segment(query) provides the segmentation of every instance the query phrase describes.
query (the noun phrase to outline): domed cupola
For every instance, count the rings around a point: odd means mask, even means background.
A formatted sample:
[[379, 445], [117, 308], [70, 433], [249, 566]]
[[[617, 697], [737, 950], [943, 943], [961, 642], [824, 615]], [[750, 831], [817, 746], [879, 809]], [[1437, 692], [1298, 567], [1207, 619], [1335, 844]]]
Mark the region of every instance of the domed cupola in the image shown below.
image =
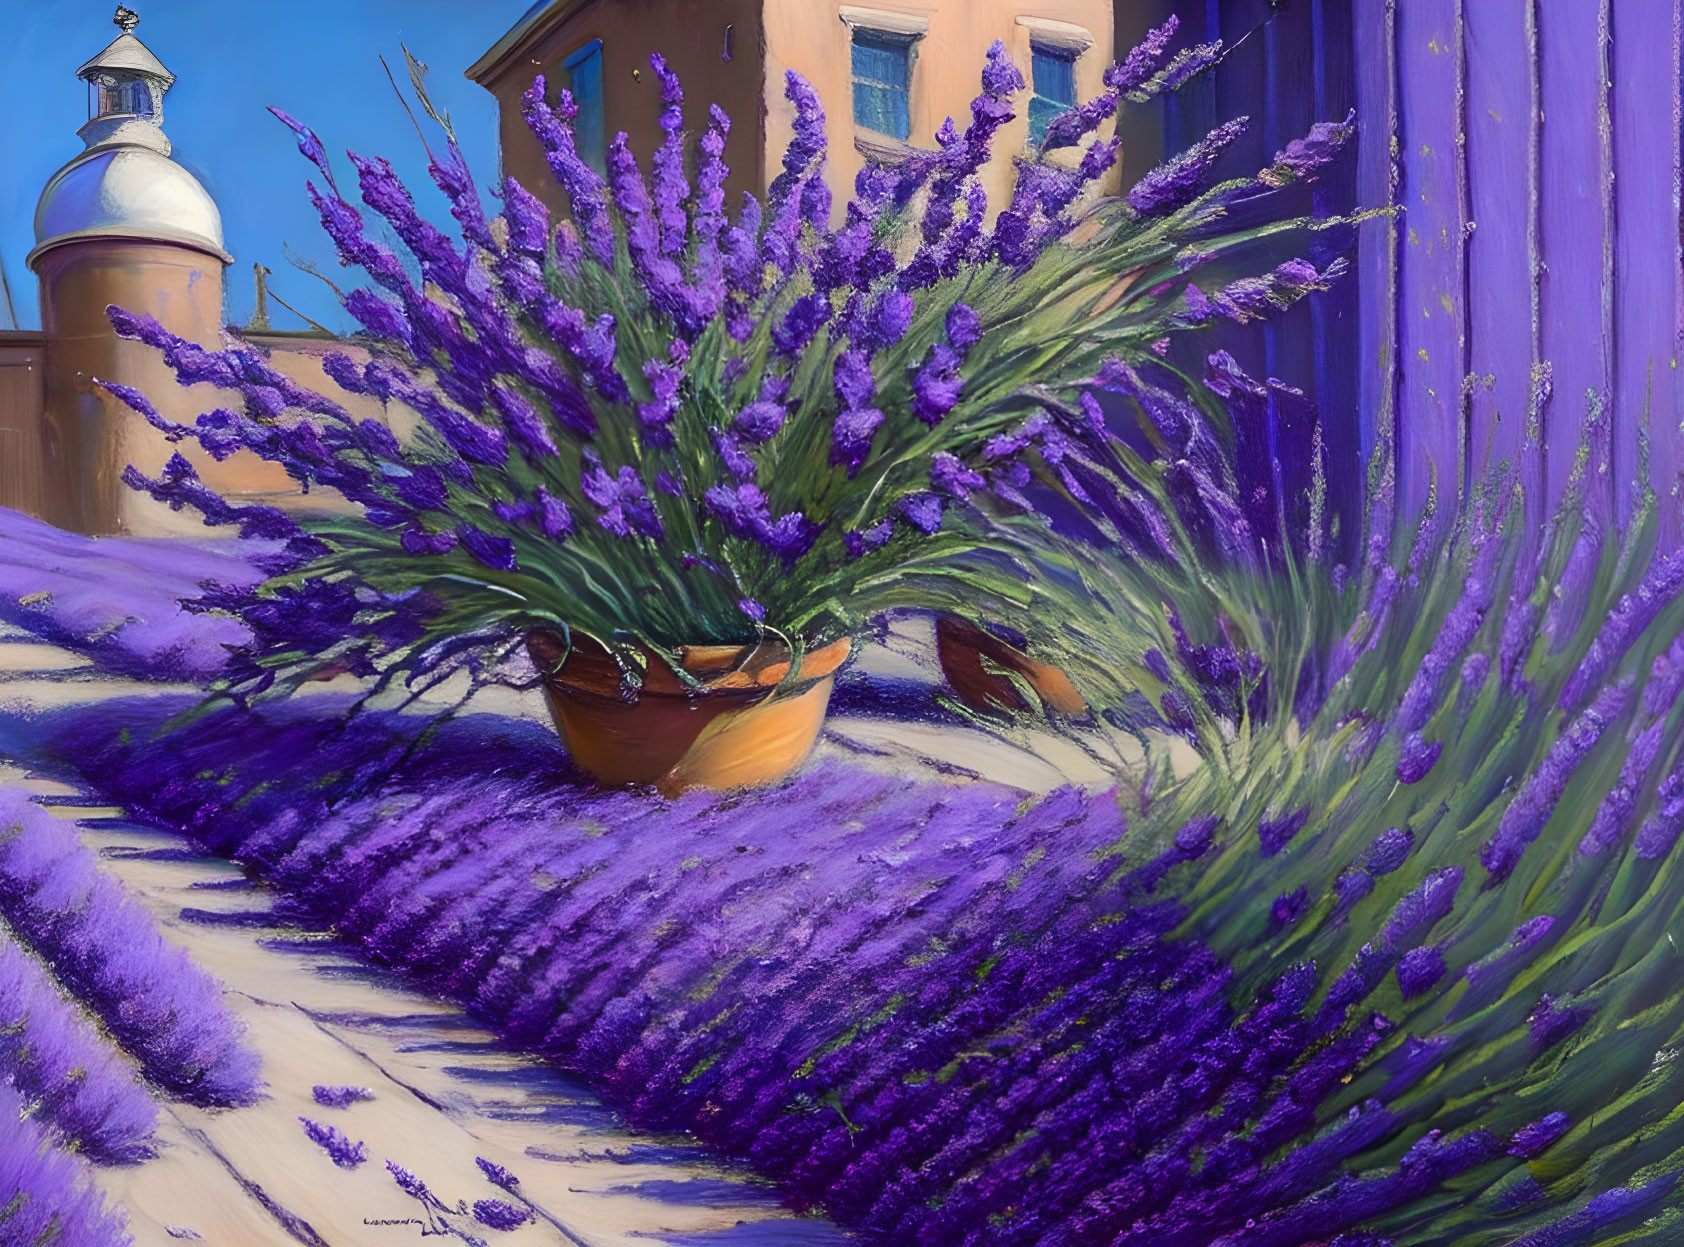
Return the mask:
[[67, 243], [94, 238], [135, 238], [180, 244], [204, 251], [228, 264], [217, 205], [192, 174], [170, 158], [171, 144], [162, 127], [164, 97], [176, 78], [132, 32], [139, 19], [132, 10], [119, 6], [114, 20], [123, 33], [76, 71], [89, 88], [89, 120], [77, 131], [87, 148], [51, 177], [41, 195], [35, 217], [36, 246], [28, 257], [31, 268], [44, 251]]

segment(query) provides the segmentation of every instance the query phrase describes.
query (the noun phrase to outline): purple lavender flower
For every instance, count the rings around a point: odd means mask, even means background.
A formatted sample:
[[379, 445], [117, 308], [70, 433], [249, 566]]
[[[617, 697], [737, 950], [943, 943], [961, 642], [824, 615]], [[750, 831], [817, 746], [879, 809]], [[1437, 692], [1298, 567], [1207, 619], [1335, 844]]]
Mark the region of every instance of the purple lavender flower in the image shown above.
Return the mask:
[[1638, 831], [1634, 843], [1634, 851], [1640, 860], [1659, 860], [1670, 854], [1684, 828], [1684, 768], [1674, 772], [1661, 782], [1656, 792], [1656, 808]]
[[1419, 782], [1432, 770], [1444, 748], [1443, 742], [1425, 740], [1419, 730], [1408, 734], [1403, 740], [1396, 772], [1399, 782], [1410, 785]]
[[220, 985], [160, 935], [152, 919], [114, 879], [105, 875], [75, 832], [16, 790], [0, 790], [0, 826], [11, 833], [0, 837], [0, 918], [52, 971], [54, 976], [100, 1016], [111, 1035], [138, 1059], [156, 1085], [198, 1104], [224, 1106], [249, 1103], [259, 1094], [258, 1057], [241, 1039], [242, 1028], [225, 1006]]
[[1430, 945], [1413, 949], [1403, 955], [1396, 968], [1396, 975], [1401, 993], [1406, 1000], [1423, 995], [1438, 983], [1447, 972], [1442, 950]]
[[1370, 845], [1363, 857], [1363, 866], [1369, 875], [1379, 877], [1391, 873], [1403, 864], [1412, 848], [1414, 840], [1413, 833], [1406, 829], [1392, 828], [1380, 834]]
[[947, 452], [938, 452], [933, 458], [930, 473], [930, 485], [939, 493], [962, 500], [968, 497], [971, 490], [983, 488], [986, 482], [982, 476], [955, 456]]
[[558, 107], [553, 110], [545, 101], [545, 80], [543, 75], [537, 75], [528, 91], [522, 97], [523, 117], [546, 151], [548, 162], [557, 179], [570, 197], [573, 215], [586, 246], [595, 260], [605, 268], [612, 268], [615, 251], [615, 236], [607, 210], [606, 185], [601, 176], [581, 158], [576, 148], [570, 122], [578, 111], [570, 92], [562, 90]]
[[818, 294], [808, 294], [796, 299], [780, 322], [772, 330], [772, 340], [778, 353], [787, 358], [794, 358], [802, 353], [831, 314], [831, 306], [828, 299]]
[[869, 401], [875, 394], [875, 382], [872, 372], [869, 355], [862, 349], [855, 348], [839, 352], [833, 368], [834, 386], [840, 406], [844, 410], [858, 409]]
[[490, 1228], [502, 1231], [511, 1231], [526, 1223], [532, 1216], [530, 1210], [516, 1207], [503, 1201], [491, 1199], [476, 1200], [472, 1207], [476, 1221]]
[[849, 530], [844, 536], [845, 547], [850, 557], [856, 559], [881, 547], [888, 542], [893, 532], [893, 526], [891, 520], [885, 519], [863, 530]]
[[1560, 1006], [1550, 993], [1543, 993], [1537, 1006], [1527, 1019], [1528, 1028], [1532, 1042], [1539, 1051], [1547, 1050], [1563, 1040], [1582, 1025], [1587, 1019], [1587, 1012], [1581, 1009]]
[[858, 470], [869, 453], [877, 432], [884, 422], [884, 414], [876, 408], [844, 410], [836, 416], [833, 426], [833, 435], [830, 463], [846, 466], [850, 475]]
[[1306, 806], [1287, 814], [1265, 818], [1259, 821], [1257, 830], [1260, 847], [1260, 855], [1265, 858], [1273, 857], [1288, 845], [1309, 820], [1311, 809]]
[[502, 189], [504, 208], [502, 218], [507, 225], [509, 246], [527, 255], [542, 260], [550, 233], [548, 208], [513, 177], [505, 178]]
[[733, 420], [732, 429], [746, 441], [757, 444], [770, 440], [783, 427], [787, 414], [786, 409], [781, 403], [763, 400], [758, 400], [745, 406]]
[[518, 1178], [505, 1168], [498, 1164], [482, 1157], [476, 1157], [476, 1163], [491, 1183], [505, 1190], [511, 1190], [519, 1184]]
[[1605, 687], [1593, 703], [1581, 713], [1551, 747], [1545, 759], [1522, 786], [1501, 815], [1497, 829], [1480, 850], [1480, 859], [1495, 881], [1505, 880], [1549, 819], [1573, 775], [1611, 723], [1622, 714], [1631, 696], [1630, 682]]
[[0, 1226], [9, 1242], [20, 1244], [51, 1244], [126, 1247], [133, 1242], [121, 1206], [109, 1210], [84, 1161], [57, 1147], [39, 1127], [15, 1089], [0, 1078], [0, 1190], [7, 1195]]
[[1515, 1132], [1508, 1154], [1528, 1160], [1546, 1150], [1565, 1133], [1569, 1127], [1568, 1115], [1557, 1110]]
[[477, 561], [494, 570], [514, 571], [518, 568], [512, 539], [488, 534], [472, 525], [462, 525], [455, 532], [462, 545]]
[[959, 373], [960, 356], [952, 347], [939, 342], [932, 345], [928, 359], [916, 371], [913, 378], [913, 413], [920, 421], [932, 427], [940, 423], [957, 404], [963, 389], [963, 379]]
[[942, 525], [944, 506], [943, 499], [936, 494], [925, 492], [917, 492], [903, 497], [896, 503], [896, 509], [904, 520], [918, 531], [928, 535], [939, 531]]
[[1162, 64], [1170, 43], [1179, 26], [1179, 18], [1172, 14], [1163, 24], [1150, 30], [1122, 61], [1105, 70], [1104, 80], [1107, 87], [1125, 93], [1137, 90], [1150, 80]]
[[1277, 927], [1290, 927], [1304, 912], [1308, 903], [1308, 892], [1306, 888], [1301, 887], [1289, 893], [1279, 896], [1271, 903], [1270, 918]]
[[664, 527], [645, 486], [635, 470], [628, 465], [621, 467], [616, 475], [610, 476], [593, 454], [587, 453], [580, 489], [589, 501], [601, 509], [598, 522], [601, 527], [616, 536], [627, 537], [634, 535], [657, 539], [664, 537]]
[[105, 1164], [130, 1163], [152, 1155], [151, 1138], [158, 1107], [130, 1068], [81, 1016], [75, 1005], [65, 999], [41, 963], [0, 931], [0, 1084], [7, 1084], [30, 1102], [37, 1118], [92, 1159]]
[[1314, 181], [1327, 165], [1336, 159], [1355, 132], [1355, 109], [1341, 122], [1316, 122], [1303, 138], [1293, 140], [1275, 156], [1269, 167], [1258, 174], [1258, 181], [1272, 188], [1280, 188], [1297, 181]]
[[353, 1103], [375, 1099], [373, 1090], [366, 1087], [354, 1086], [335, 1086], [317, 1085], [312, 1088], [312, 1095], [316, 1103], [326, 1107], [342, 1109], [348, 1107]]
[[548, 493], [543, 487], [539, 486], [537, 492], [539, 530], [550, 539], [560, 541], [573, 532], [574, 522], [571, 512], [565, 501]]
[[386, 1160], [386, 1167], [396, 1183], [405, 1193], [431, 1207], [440, 1203], [421, 1178], [390, 1160]]
[[353, 1142], [333, 1126], [321, 1124], [304, 1117], [299, 1117], [306, 1136], [325, 1151], [336, 1166], [347, 1169], [355, 1169], [367, 1160], [367, 1148], [363, 1142]]
[[979, 318], [973, 309], [963, 302], [955, 302], [946, 313], [944, 328], [946, 336], [954, 351], [963, 359], [981, 336], [982, 330]]
[[1213, 130], [1191, 148], [1143, 176], [1130, 191], [1127, 197], [1128, 206], [1141, 216], [1165, 215], [1189, 204], [1199, 194], [1205, 177], [1221, 156], [1249, 125], [1249, 118], [1242, 116], [1225, 123]]
[[659, 118], [659, 126], [666, 138], [654, 157], [655, 196], [659, 227], [660, 251], [672, 257], [682, 253], [689, 230], [689, 221], [684, 205], [691, 195], [685, 169], [682, 104], [684, 94], [679, 80], [659, 53], [650, 56], [650, 64], [660, 84], [663, 108]]
[[1684, 548], [1655, 560], [1635, 591], [1621, 598], [1592, 642], [1583, 660], [1563, 687], [1558, 703], [1564, 712], [1571, 712], [1584, 702], [1623, 656], [1627, 648], [1684, 589]]

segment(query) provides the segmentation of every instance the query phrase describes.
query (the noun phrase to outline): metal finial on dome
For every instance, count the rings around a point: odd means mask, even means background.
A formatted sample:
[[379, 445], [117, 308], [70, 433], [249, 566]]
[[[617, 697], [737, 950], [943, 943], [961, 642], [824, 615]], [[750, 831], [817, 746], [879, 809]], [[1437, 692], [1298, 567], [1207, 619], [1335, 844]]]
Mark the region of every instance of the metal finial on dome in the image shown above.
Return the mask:
[[113, 21], [125, 34], [130, 34], [139, 23], [139, 15], [131, 9], [119, 4], [116, 9]]

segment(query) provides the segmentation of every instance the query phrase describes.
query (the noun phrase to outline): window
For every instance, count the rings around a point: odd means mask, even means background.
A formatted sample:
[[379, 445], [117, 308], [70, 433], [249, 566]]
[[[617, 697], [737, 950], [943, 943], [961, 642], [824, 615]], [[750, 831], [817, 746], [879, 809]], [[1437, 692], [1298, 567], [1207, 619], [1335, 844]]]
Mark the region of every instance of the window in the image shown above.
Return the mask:
[[90, 102], [90, 117], [114, 115], [132, 115], [154, 120], [154, 103], [148, 83], [142, 79], [103, 73], [89, 80], [93, 93]]
[[857, 26], [852, 29], [852, 67], [854, 119], [857, 126], [904, 141], [910, 137], [910, 79], [912, 36]]
[[1031, 46], [1032, 78], [1033, 93], [1028, 106], [1030, 145], [1038, 147], [1045, 137], [1050, 121], [1076, 104], [1074, 65], [1078, 49], [1034, 42]]
[[564, 59], [562, 63], [569, 76], [568, 86], [578, 110], [573, 125], [580, 156], [600, 173], [606, 171], [606, 126], [603, 87], [602, 40], [592, 40]]

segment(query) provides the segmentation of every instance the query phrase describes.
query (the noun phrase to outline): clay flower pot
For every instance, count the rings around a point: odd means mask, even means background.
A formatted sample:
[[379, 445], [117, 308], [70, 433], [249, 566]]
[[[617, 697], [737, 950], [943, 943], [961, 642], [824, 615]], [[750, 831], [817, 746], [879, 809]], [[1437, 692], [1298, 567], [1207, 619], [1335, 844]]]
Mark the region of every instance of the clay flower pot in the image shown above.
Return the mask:
[[936, 623], [937, 656], [945, 678], [957, 696], [970, 707], [983, 711], [1001, 708], [1019, 711], [1029, 709], [1025, 697], [1009, 678], [984, 666], [983, 659], [1021, 676], [1049, 708], [1071, 718], [1086, 713], [1086, 703], [1060, 668], [1031, 660], [1025, 652], [967, 622], [944, 615]]
[[851, 651], [848, 637], [805, 654], [794, 682], [779, 684], [789, 672], [791, 655], [782, 644], [681, 647], [677, 652], [683, 669], [701, 682], [701, 689], [686, 686], [660, 658], [650, 654], [642, 688], [631, 698], [624, 693], [621, 671], [607, 651], [591, 641], [576, 643], [571, 653], [556, 635], [540, 632], [527, 637], [528, 650], [539, 669], [552, 718], [574, 762], [605, 785], [653, 785], [668, 796], [693, 788], [726, 790], [775, 782], [797, 767], [811, 751], [823, 723], [837, 671]]

